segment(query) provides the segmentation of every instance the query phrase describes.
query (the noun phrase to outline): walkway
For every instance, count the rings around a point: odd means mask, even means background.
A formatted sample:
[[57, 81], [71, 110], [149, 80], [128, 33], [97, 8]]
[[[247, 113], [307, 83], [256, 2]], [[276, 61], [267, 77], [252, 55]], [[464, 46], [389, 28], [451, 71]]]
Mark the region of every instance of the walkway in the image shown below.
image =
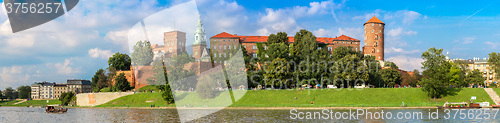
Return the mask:
[[498, 105], [500, 101], [500, 98], [495, 91], [491, 88], [484, 88], [484, 89], [491, 98], [496, 105]]
[[24, 101], [17, 102], [12, 105], [16, 105], [27, 101], [28, 100], [22, 100]]

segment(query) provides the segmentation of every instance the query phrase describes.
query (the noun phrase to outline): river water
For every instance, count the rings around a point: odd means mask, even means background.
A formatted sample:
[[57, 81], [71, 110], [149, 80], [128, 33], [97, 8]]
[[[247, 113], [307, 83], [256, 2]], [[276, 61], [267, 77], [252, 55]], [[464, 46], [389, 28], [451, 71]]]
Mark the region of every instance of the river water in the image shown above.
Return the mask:
[[[337, 121], [346, 122], [496, 122], [500, 122], [500, 114], [496, 115], [497, 110], [489, 109], [456, 110], [430, 109], [384, 109], [342, 110], [338, 109], [332, 110], [246, 110], [225, 109], [216, 112], [207, 116], [196, 119], [191, 122], [339, 122]], [[111, 122], [179, 122], [180, 120], [177, 114], [177, 110], [171, 109], [107, 109], [85, 108], [74, 108], [68, 109], [68, 113], [58, 114], [45, 113], [44, 108], [10, 107], [0, 107], [0, 122], [4, 123], [21, 122], [61, 122], [70, 123], [74, 122], [78, 123]], [[360, 113], [351, 116], [352, 112]], [[194, 114], [198, 110], [193, 110]], [[419, 113], [423, 114], [419, 118]]]

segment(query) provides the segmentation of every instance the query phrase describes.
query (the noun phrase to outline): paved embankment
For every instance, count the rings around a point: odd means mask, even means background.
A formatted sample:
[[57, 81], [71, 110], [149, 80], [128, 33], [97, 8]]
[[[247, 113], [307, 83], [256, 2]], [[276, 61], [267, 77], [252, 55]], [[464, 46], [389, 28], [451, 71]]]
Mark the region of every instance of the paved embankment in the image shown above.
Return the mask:
[[484, 89], [491, 98], [496, 105], [498, 105], [499, 101], [500, 103], [500, 98], [496, 92], [491, 88], [484, 88]]

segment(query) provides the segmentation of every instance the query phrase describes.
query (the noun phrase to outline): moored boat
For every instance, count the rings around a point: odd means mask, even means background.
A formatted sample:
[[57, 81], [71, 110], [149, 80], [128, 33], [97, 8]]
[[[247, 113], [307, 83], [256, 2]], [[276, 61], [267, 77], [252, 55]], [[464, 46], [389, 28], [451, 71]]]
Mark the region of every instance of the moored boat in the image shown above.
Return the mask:
[[55, 108], [55, 106], [47, 105], [46, 108], [46, 112], [49, 113], [63, 113], [67, 112], [68, 109], [66, 108]]
[[480, 104], [479, 103], [475, 103], [459, 102], [453, 102], [451, 103], [447, 102], [442, 106], [436, 106], [439, 108], [480, 108]]

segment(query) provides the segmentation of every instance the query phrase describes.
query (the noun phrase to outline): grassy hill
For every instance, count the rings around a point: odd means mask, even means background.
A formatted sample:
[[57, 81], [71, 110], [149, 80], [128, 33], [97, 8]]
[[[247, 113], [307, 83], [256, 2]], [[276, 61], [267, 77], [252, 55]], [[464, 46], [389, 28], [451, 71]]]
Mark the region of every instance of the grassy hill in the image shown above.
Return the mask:
[[31, 105], [36, 106], [42, 106], [51, 105], [55, 105], [62, 104], [60, 103], [62, 102], [57, 99], [51, 99], [53, 100], [49, 100], [48, 104], [47, 101], [48, 100], [29, 100], [25, 102], [14, 105], [16, 104], [13, 103], [20, 102], [20, 100], [4, 101], [0, 101], [0, 105], [3, 106], [17, 106], [22, 107]]
[[[460, 102], [468, 100], [473, 96], [477, 96], [477, 102], [489, 101], [491, 105], [493, 102], [486, 92], [481, 88], [465, 88], [454, 95], [450, 95], [436, 100], [429, 98], [420, 88], [370, 88], [361, 90], [352, 89], [348, 90], [348, 89], [337, 90], [333, 89], [311, 90], [249, 90], [242, 98], [230, 106], [236, 107], [264, 107], [301, 106], [352, 107], [374, 107], [378, 106], [385, 107], [395, 107], [400, 106], [403, 102], [409, 106], [431, 106], [440, 105], [445, 102]], [[153, 105], [158, 106], [167, 106], [165, 102], [161, 97], [161, 93], [138, 93], [131, 95], [125, 96], [111, 101], [98, 107], [128, 106], [135, 107], [140, 107]], [[177, 102], [178, 104], [190, 102], [189, 104], [196, 106], [200, 106], [210, 104], [221, 104], [220, 100], [227, 100], [229, 96], [229, 93], [222, 93], [214, 99], [209, 99], [203, 100], [198, 98], [197, 94], [193, 92], [185, 92], [185, 93], [175, 95], [183, 99]], [[309, 104], [314, 100], [314, 105]], [[238, 90], [232, 93], [239, 93]]]

